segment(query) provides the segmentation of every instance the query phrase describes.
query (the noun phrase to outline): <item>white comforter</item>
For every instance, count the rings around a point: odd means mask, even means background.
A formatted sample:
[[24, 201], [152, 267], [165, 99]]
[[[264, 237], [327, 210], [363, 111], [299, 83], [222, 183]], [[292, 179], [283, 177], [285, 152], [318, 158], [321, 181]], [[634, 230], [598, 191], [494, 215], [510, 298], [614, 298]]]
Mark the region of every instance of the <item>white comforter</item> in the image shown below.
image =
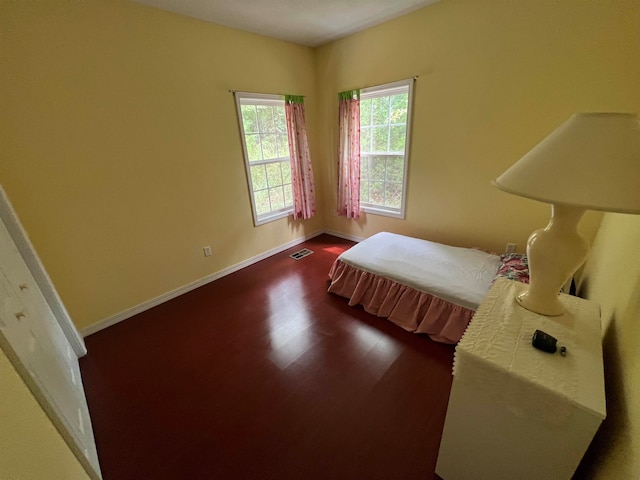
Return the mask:
[[472, 249], [455, 247], [387, 232], [380, 232], [361, 242], [340, 255], [339, 260], [349, 265], [374, 274], [385, 277], [418, 290], [429, 293], [457, 305], [474, 310], [478, 307], [491, 286], [501, 262], [499, 256]]

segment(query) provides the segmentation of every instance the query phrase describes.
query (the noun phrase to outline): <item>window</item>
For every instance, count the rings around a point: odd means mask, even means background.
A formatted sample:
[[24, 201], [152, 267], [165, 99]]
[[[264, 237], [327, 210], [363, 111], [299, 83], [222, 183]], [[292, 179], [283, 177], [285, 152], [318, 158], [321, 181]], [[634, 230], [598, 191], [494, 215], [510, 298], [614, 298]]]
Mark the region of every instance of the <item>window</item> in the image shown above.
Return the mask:
[[360, 208], [367, 212], [403, 218], [406, 194], [407, 160], [410, 126], [413, 79], [407, 80], [361, 90], [360, 111], [360, 149], [361, 153], [360, 178]]
[[255, 226], [289, 215], [293, 212], [293, 200], [290, 159], [284, 101], [282, 96], [236, 92], [236, 101], [242, 136], [244, 156], [253, 212]]

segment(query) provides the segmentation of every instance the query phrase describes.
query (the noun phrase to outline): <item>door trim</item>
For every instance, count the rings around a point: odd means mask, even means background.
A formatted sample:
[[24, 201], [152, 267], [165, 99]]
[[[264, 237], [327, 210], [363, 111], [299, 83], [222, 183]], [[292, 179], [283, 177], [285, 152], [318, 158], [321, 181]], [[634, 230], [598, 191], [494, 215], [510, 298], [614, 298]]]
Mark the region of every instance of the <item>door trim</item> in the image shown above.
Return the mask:
[[84, 340], [81, 336], [73, 323], [39, 257], [20, 221], [2, 185], [0, 185], [0, 216], [10, 234], [25, 262], [52, 311], [67, 339], [78, 358], [86, 355], [87, 351]]

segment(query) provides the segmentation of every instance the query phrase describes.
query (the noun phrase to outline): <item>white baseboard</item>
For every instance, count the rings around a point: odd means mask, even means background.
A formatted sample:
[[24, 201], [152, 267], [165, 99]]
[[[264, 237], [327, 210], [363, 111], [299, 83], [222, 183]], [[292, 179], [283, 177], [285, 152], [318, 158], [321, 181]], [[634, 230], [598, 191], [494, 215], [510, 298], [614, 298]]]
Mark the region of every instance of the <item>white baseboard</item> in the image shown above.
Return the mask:
[[362, 242], [365, 238], [366, 237], [361, 237], [332, 230], [329, 230], [325, 229], [323, 233], [324, 233], [341, 238], [357, 242]]
[[81, 335], [85, 337], [104, 329], [179, 296], [239, 270], [306, 241], [323, 233], [327, 233], [337, 236], [342, 236], [337, 233], [322, 231], [317, 231], [302, 237], [298, 238], [255, 256], [178, 288], [154, 298], [91, 325], [85, 328], [80, 331]]

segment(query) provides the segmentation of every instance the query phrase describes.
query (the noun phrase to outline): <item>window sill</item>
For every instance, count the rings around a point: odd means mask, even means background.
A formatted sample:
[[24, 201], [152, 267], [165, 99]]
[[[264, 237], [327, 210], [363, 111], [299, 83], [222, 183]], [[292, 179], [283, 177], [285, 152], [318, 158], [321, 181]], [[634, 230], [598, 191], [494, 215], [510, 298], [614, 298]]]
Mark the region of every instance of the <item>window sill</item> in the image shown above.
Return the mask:
[[256, 227], [288, 216], [293, 214], [293, 208], [287, 210], [269, 213], [258, 218], [254, 218], [254, 224]]
[[367, 206], [361, 205], [361, 211], [365, 212], [365, 213], [401, 219], [405, 218], [404, 212], [402, 210], [396, 211], [398, 210], [389, 210], [373, 206]]

